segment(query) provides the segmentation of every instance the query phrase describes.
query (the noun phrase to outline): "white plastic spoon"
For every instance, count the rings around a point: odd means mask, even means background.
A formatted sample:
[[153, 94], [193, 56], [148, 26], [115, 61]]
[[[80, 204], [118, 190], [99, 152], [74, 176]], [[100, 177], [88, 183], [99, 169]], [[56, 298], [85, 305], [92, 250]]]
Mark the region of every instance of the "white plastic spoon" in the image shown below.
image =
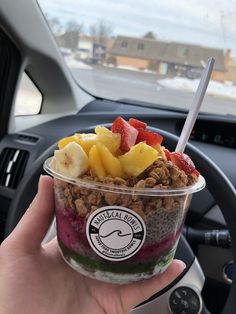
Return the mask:
[[214, 58], [210, 58], [208, 61], [206, 66], [201, 76], [201, 78], [196, 92], [193, 98], [191, 106], [184, 125], [178, 142], [175, 150], [176, 152], [183, 153], [184, 151], [189, 138], [193, 127], [197, 118], [199, 111], [209, 83], [215, 60]]

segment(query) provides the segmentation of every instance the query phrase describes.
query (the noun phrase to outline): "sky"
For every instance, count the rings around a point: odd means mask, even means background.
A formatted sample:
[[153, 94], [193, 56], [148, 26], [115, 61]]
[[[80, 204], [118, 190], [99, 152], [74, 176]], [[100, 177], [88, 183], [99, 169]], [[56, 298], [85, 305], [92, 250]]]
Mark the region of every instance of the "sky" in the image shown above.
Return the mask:
[[73, 20], [84, 25], [84, 32], [88, 32], [89, 26], [102, 19], [112, 26], [114, 36], [121, 35], [136, 37], [141, 37], [150, 30], [161, 40], [195, 44], [210, 47], [221, 48], [225, 50], [230, 48], [232, 51], [232, 55], [236, 57], [236, 0], [150, 0], [147, 1], [139, 0], [56, 0], [38, 0], [43, 12], [48, 14], [51, 17], [57, 17], [63, 25], [70, 20]]

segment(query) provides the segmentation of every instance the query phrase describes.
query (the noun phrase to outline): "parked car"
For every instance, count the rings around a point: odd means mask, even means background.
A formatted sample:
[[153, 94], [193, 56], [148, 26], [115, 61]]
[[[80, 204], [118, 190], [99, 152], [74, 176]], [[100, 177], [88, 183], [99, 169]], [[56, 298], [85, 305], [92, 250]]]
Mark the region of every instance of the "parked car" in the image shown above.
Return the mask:
[[202, 71], [201, 69], [191, 68], [193, 69], [188, 69], [190, 70], [186, 71], [186, 77], [190, 79], [199, 79], [201, 76]]

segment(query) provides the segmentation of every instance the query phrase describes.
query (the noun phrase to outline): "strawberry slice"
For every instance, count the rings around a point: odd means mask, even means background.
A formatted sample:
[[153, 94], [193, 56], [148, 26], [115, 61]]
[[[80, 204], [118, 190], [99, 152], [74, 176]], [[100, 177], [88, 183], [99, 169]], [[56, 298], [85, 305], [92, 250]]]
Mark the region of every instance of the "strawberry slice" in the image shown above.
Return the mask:
[[137, 129], [146, 129], [147, 125], [147, 124], [139, 120], [132, 118], [131, 117], [128, 121], [128, 123], [132, 126]]
[[163, 148], [165, 155], [168, 161], [172, 160], [171, 159], [170, 152], [167, 148]]
[[193, 172], [193, 174], [195, 174], [197, 178], [198, 178], [200, 174], [198, 170], [196, 168]]
[[154, 133], [154, 132], [142, 129], [139, 129], [139, 131], [136, 142], [137, 143], [144, 141], [147, 142], [145, 143], [151, 146], [154, 146], [162, 143], [163, 137], [157, 133]]
[[171, 152], [170, 155], [171, 161], [179, 168], [184, 171], [187, 175], [191, 174], [195, 170], [195, 166], [193, 162], [189, 156], [183, 153], [173, 152]]
[[138, 130], [132, 126], [126, 121], [121, 117], [117, 117], [113, 123], [111, 129], [112, 132], [115, 133], [119, 133], [121, 136], [121, 140], [120, 149], [125, 152], [129, 151], [132, 146], [135, 145], [138, 133]]

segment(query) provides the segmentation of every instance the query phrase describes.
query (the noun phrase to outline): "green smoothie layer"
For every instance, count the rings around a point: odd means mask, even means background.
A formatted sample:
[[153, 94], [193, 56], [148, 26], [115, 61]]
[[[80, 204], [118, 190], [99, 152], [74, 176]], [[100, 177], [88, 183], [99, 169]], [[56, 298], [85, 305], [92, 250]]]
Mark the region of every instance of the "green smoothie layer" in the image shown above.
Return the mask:
[[147, 272], [152, 272], [157, 265], [162, 268], [169, 264], [174, 257], [175, 251], [175, 246], [170, 249], [170, 250], [166, 252], [163, 257], [156, 261], [146, 262], [135, 262], [131, 263], [119, 262], [97, 261], [92, 259], [88, 257], [83, 256], [69, 249], [58, 239], [58, 243], [62, 251], [65, 258], [69, 261], [70, 258], [74, 260], [88, 269], [91, 269], [91, 271], [99, 270], [100, 271], [106, 271], [114, 273], [131, 274]]

